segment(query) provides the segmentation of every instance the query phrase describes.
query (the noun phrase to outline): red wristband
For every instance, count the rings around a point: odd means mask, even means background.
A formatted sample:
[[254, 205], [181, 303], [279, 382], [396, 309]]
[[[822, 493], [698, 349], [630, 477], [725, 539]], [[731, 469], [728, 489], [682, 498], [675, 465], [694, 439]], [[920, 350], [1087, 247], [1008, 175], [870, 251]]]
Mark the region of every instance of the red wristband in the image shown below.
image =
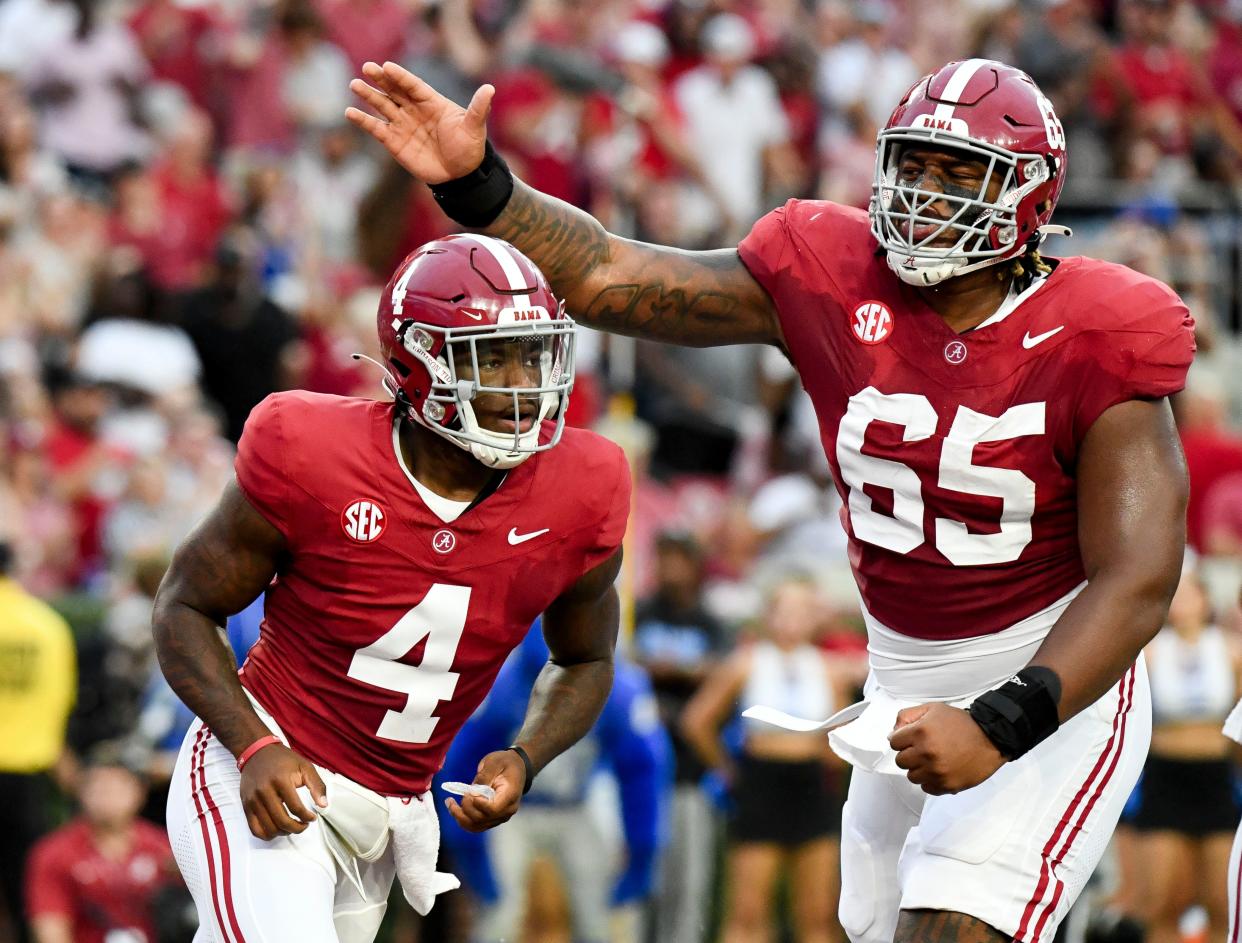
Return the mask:
[[281, 742], [279, 738], [270, 734], [258, 739], [244, 750], [237, 758], [236, 764], [239, 771], [243, 769], [245, 765], [254, 755], [267, 746]]

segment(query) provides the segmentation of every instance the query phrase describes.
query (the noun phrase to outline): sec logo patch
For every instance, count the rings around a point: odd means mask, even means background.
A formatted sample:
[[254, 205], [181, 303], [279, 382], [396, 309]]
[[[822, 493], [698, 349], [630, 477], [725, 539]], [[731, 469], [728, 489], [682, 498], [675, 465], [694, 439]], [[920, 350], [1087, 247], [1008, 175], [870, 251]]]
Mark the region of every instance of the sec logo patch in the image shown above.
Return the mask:
[[891, 336], [894, 326], [894, 320], [891, 310], [879, 301], [864, 301], [854, 310], [851, 320], [851, 327], [857, 339], [867, 345], [874, 345], [884, 342]]
[[368, 499], [359, 499], [348, 505], [342, 513], [341, 519], [343, 530], [350, 539], [360, 543], [369, 543], [379, 538], [385, 529], [385, 514], [377, 503]]

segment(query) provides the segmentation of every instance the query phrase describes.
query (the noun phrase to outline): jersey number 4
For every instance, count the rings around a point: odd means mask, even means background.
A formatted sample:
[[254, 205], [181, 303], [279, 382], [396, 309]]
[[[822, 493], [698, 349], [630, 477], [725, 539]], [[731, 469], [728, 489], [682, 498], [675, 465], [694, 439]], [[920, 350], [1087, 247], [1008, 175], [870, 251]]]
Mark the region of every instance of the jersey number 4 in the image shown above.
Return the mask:
[[[837, 436], [837, 456], [843, 480], [849, 485], [849, 515], [856, 538], [898, 553], [909, 553], [925, 542], [923, 488], [917, 473], [905, 464], [861, 452], [868, 426], [876, 419], [903, 427], [903, 442], [924, 440], [934, 435], [939, 418], [929, 399], [919, 394], [884, 394], [870, 386], [851, 397]], [[1045, 403], [1039, 402], [1014, 406], [995, 418], [960, 405], [941, 450], [938, 487], [966, 494], [1002, 499], [998, 533], [972, 534], [961, 521], [940, 517], [935, 518], [935, 548], [953, 564], [960, 566], [1006, 563], [1017, 560], [1032, 538], [1031, 520], [1035, 509], [1035, 482], [1018, 470], [972, 464], [975, 445], [1045, 433]], [[893, 516], [877, 512], [863, 489], [865, 483], [893, 490]]]
[[[425, 743], [429, 741], [439, 720], [433, 713], [440, 701], [452, 699], [460, 674], [450, 671], [464, 630], [471, 588], [446, 584], [433, 584], [423, 600], [407, 612], [392, 628], [373, 643], [355, 652], [347, 676], [379, 687], [408, 694], [404, 710], [387, 712], [375, 734], [378, 738], [409, 743]], [[418, 666], [397, 661], [425, 640], [424, 654]]]

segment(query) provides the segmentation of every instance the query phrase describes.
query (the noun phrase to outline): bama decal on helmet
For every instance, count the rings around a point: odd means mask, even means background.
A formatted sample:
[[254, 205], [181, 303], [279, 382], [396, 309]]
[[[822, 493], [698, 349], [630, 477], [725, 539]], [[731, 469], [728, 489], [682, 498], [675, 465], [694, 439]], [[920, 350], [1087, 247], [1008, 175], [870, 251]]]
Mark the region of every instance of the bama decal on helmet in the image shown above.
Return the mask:
[[925, 114], [918, 117], [912, 126], [920, 128], [943, 131], [964, 137], [970, 137], [969, 126], [965, 120], [955, 117], [938, 117], [934, 115]]
[[499, 312], [496, 324], [504, 325], [536, 321], [552, 321], [551, 315], [543, 305], [529, 305], [524, 307], [508, 307]]

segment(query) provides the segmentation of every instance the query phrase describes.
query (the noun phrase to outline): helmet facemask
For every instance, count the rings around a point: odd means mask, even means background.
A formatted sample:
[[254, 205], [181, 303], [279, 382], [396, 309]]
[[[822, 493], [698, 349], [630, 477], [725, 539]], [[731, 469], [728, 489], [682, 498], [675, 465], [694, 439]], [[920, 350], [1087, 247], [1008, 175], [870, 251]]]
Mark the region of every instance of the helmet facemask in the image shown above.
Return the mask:
[[[1006, 260], [1026, 250], [1018, 241], [1018, 207], [1027, 195], [1048, 181], [1051, 172], [1045, 159], [1037, 154], [1019, 154], [989, 144], [935, 130], [899, 127], [885, 130], [879, 133], [876, 175], [869, 212], [873, 236], [886, 253], [889, 266], [904, 282], [917, 286], [927, 286]], [[909, 185], [899, 178], [901, 155], [911, 147], [960, 152], [969, 159], [981, 161], [986, 169], [977, 192], [972, 194], [950, 186], [940, 190], [925, 190], [917, 185], [923, 177]], [[944, 220], [928, 211], [934, 203], [947, 208], [949, 215]], [[958, 236], [952, 245], [933, 245], [946, 232]], [[987, 198], [995, 180], [1001, 181], [994, 201]], [[921, 227], [930, 227], [927, 233], [915, 234]]]
[[[404, 401], [411, 418], [469, 452], [479, 461], [493, 468], [512, 468], [536, 453], [556, 446], [563, 432], [569, 394], [574, 382], [575, 322], [562, 312], [559, 318], [474, 327], [442, 327], [410, 321], [397, 332], [403, 347], [423, 365], [432, 380], [423, 403]], [[503, 411], [513, 424], [513, 432], [491, 430], [482, 426], [475, 406], [485, 397], [509, 398]], [[528, 386], [495, 385], [491, 380], [501, 371], [508, 375], [510, 357], [520, 355], [532, 384]], [[548, 441], [540, 442], [542, 422], [553, 418], [556, 424]]]

